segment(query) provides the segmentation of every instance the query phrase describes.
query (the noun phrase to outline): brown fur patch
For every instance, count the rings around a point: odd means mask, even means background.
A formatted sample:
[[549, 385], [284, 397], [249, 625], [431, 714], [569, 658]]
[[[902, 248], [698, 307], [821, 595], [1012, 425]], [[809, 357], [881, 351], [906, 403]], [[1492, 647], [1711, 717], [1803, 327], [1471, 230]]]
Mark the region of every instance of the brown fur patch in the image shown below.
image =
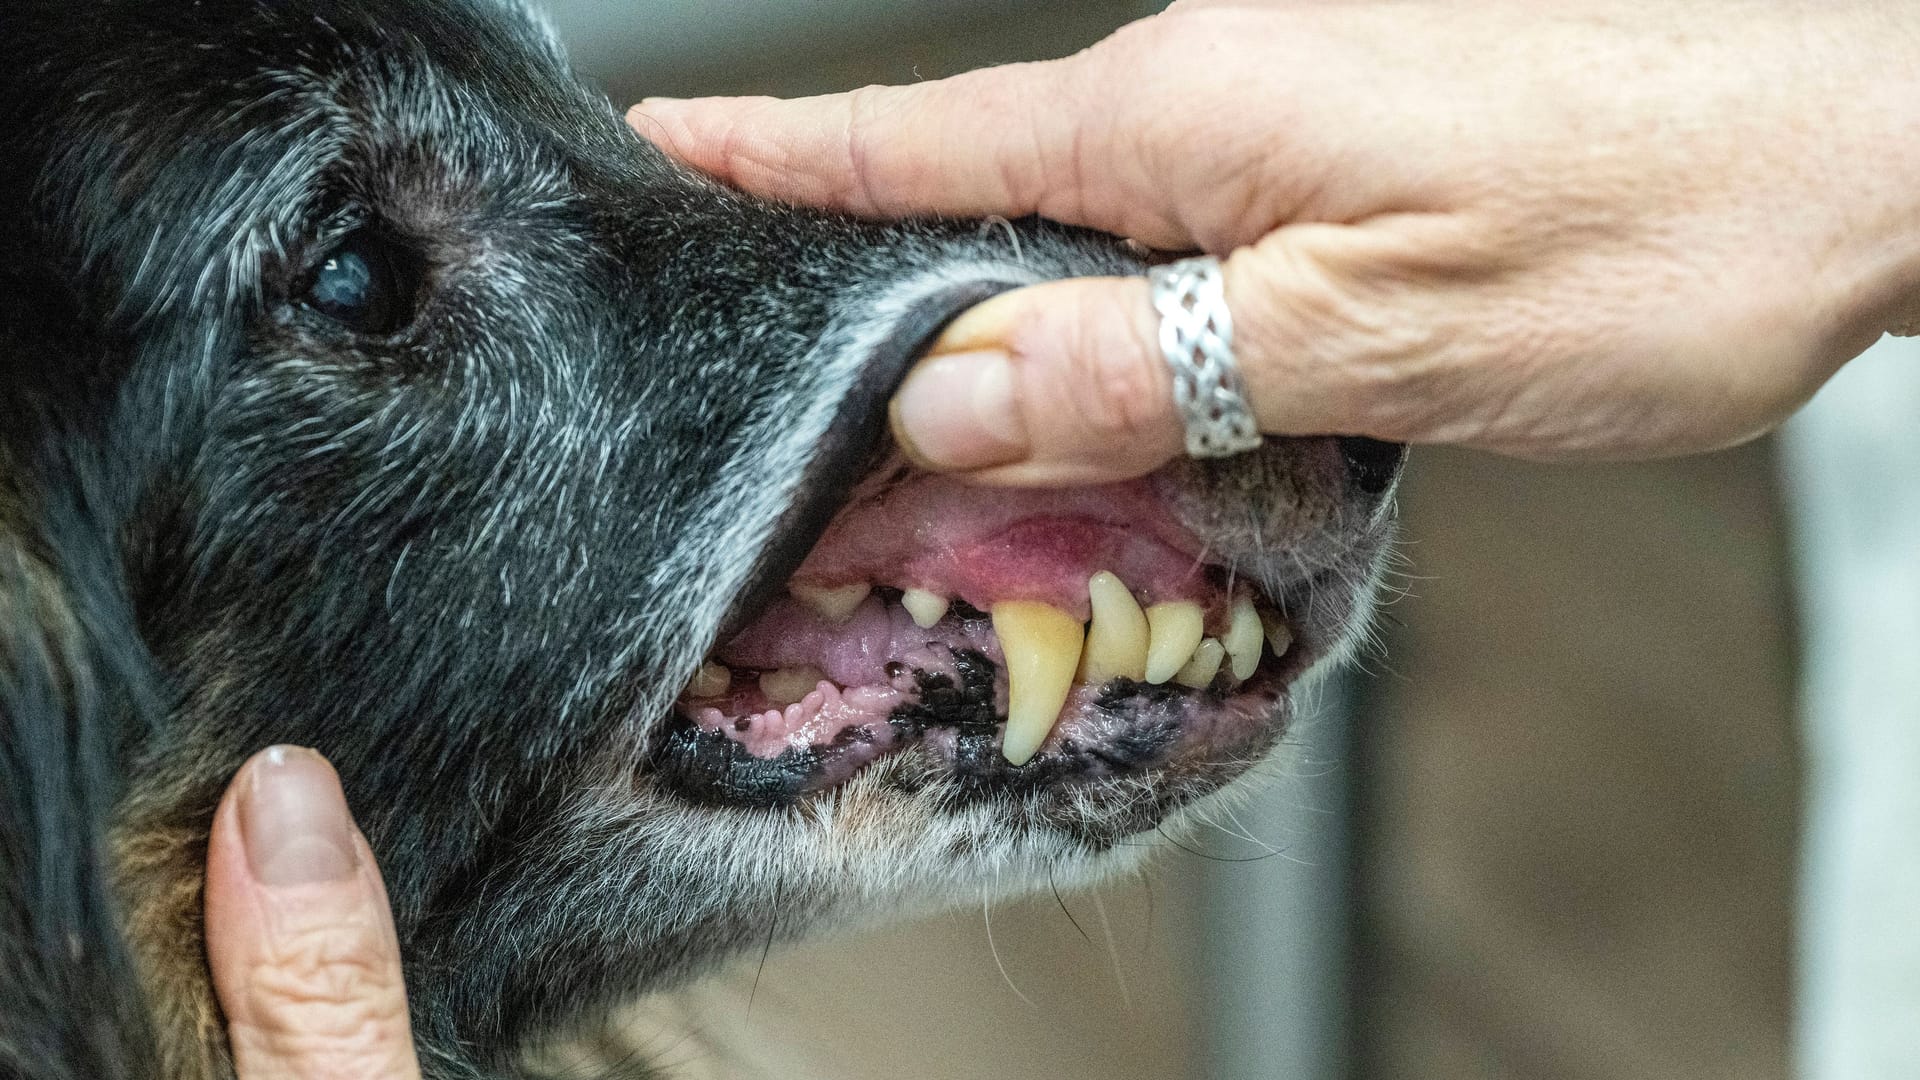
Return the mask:
[[[207, 825], [170, 823], [164, 819], [180, 816], [175, 800], [151, 799], [158, 821], [134, 821], [115, 830], [112, 846], [119, 895], [123, 902], [125, 932], [137, 962], [152, 1013], [155, 1038], [169, 1080], [218, 1080], [232, 1076], [223, 1018], [213, 991], [205, 954], [202, 897], [207, 841]], [[206, 806], [205, 819], [211, 819], [212, 805]]]
[[[165, 1074], [171, 1080], [216, 1080], [232, 1076], [220, 1013], [214, 1000], [204, 957], [201, 895], [207, 831], [203, 820], [198, 824], [137, 824], [115, 830], [109, 845], [128, 941], [142, 974]], [[34, 507], [20, 489], [4, 452], [0, 450], [0, 671], [39, 671], [56, 681], [55, 692], [70, 701], [89, 691], [85, 627], [57, 570], [48, 562], [32, 524]], [[154, 821], [181, 817], [185, 799], [147, 799], [154, 811], [145, 816]], [[198, 817], [211, 819], [211, 805]]]
[[28, 501], [11, 480], [11, 471], [5, 452], [0, 450], [0, 670], [20, 671], [31, 665], [50, 671], [63, 681], [62, 693], [71, 693], [73, 679], [82, 675], [74, 663], [81, 651], [82, 628], [59, 577], [35, 548]]

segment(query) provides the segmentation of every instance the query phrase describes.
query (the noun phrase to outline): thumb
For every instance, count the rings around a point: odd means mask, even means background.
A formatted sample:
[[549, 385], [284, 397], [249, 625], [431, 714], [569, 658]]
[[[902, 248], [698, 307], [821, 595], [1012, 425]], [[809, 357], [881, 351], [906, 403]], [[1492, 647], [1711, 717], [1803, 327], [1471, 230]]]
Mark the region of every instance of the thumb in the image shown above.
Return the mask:
[[[1000, 294], [956, 318], [904, 381], [891, 406], [895, 441], [923, 468], [963, 473], [976, 482], [1025, 485], [1078, 485], [1142, 476], [1185, 451], [1185, 423], [1174, 398], [1172, 372], [1159, 344], [1160, 321], [1145, 278], [1082, 278], [1044, 283]], [[1234, 323], [1233, 347], [1243, 387], [1261, 431], [1270, 434], [1374, 434], [1391, 438], [1366, 401], [1381, 368], [1350, 356], [1366, 337], [1328, 313], [1337, 287], [1312, 249], [1342, 226], [1296, 226], [1224, 259], [1226, 304]]]
[[1069, 485], [1123, 478], [1148, 473], [1181, 450], [1183, 428], [1173, 405], [1171, 376], [1155, 345], [1156, 323], [1145, 279], [1082, 278], [1030, 286], [996, 296], [955, 319], [906, 378], [890, 406], [894, 437], [908, 456], [927, 469], [970, 472], [970, 478], [989, 483]]
[[418, 1075], [389, 903], [370, 850], [352, 821], [336, 773], [320, 754], [294, 747], [274, 747], [259, 753], [243, 767], [218, 807], [210, 840], [205, 901], [208, 955], [217, 995], [226, 1015], [239, 1080], [414, 1080]]

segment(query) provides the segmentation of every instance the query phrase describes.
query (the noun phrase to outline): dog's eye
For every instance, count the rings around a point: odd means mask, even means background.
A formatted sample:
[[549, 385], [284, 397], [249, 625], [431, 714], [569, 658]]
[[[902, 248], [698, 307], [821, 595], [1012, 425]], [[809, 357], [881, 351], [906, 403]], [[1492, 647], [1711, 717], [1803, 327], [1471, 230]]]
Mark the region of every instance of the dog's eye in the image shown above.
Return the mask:
[[405, 256], [394, 244], [365, 231], [350, 237], [319, 264], [307, 284], [302, 299], [309, 308], [360, 334], [384, 334], [393, 332], [408, 322], [414, 284]]

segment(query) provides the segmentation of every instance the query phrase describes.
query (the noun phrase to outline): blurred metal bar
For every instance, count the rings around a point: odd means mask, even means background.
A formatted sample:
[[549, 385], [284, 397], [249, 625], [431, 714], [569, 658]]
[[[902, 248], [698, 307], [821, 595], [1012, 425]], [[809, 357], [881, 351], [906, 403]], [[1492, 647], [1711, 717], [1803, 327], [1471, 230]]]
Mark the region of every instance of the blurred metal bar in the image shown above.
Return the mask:
[[1342, 1080], [1347, 1071], [1347, 1007], [1351, 930], [1347, 893], [1349, 879], [1351, 682], [1335, 676], [1320, 685], [1310, 699], [1260, 792], [1220, 824], [1248, 833], [1258, 845], [1212, 833], [1204, 838], [1206, 851], [1244, 860], [1205, 863], [1201, 893], [1202, 961], [1206, 1000], [1200, 1012], [1209, 1058], [1203, 1074], [1211, 1080]]

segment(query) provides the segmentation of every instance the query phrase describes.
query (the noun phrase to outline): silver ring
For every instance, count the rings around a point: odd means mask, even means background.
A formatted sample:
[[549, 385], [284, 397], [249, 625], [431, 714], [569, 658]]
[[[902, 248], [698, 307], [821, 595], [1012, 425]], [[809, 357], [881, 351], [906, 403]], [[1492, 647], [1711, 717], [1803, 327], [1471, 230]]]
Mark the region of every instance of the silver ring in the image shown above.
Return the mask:
[[1184, 418], [1187, 453], [1194, 458], [1226, 457], [1258, 448], [1263, 441], [1247, 398], [1232, 348], [1233, 326], [1224, 297], [1224, 282], [1220, 260], [1206, 255], [1151, 268], [1148, 272], [1152, 302], [1160, 317], [1158, 343], [1173, 376], [1175, 401]]

